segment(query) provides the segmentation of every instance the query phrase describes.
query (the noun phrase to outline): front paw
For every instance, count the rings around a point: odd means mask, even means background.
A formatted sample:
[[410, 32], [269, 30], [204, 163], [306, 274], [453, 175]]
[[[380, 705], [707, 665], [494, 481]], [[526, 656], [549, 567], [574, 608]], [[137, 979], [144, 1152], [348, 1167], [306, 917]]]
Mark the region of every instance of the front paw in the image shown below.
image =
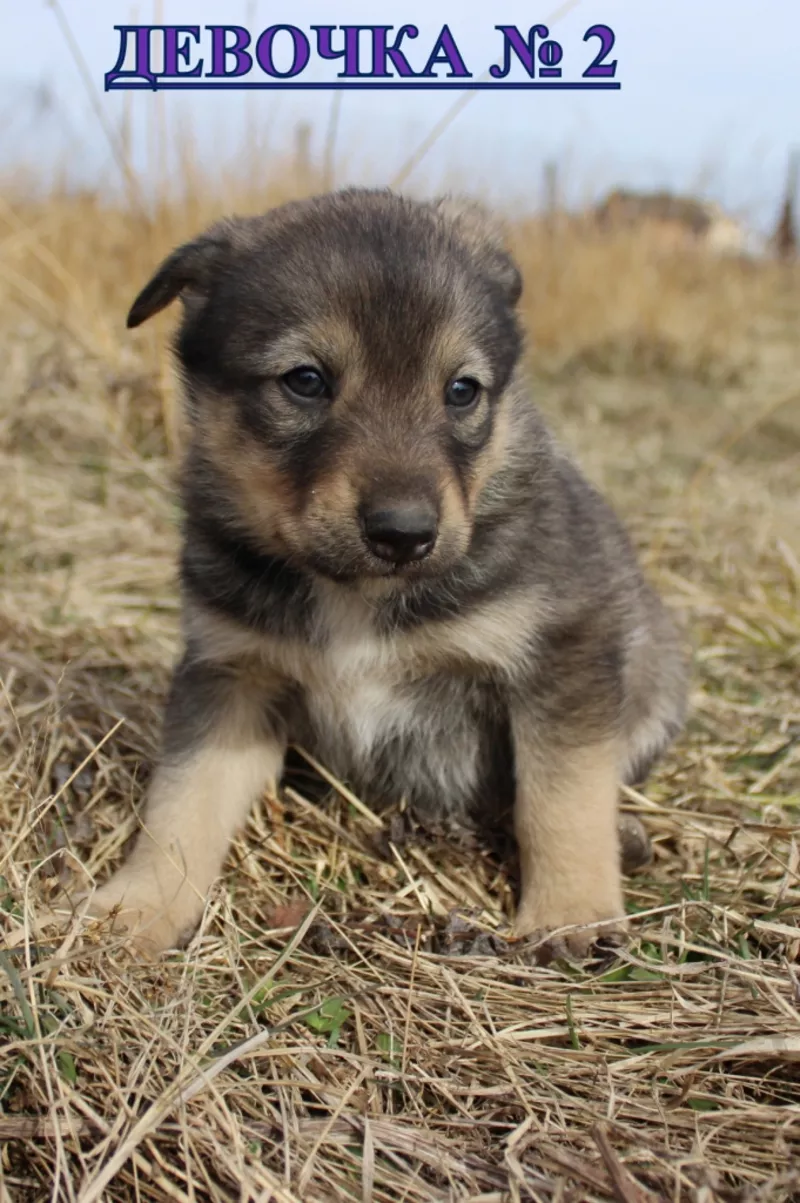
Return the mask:
[[606, 959], [627, 941], [627, 922], [624, 917], [622, 897], [608, 901], [603, 905], [586, 900], [544, 904], [535, 902], [521, 904], [513, 929], [514, 940], [523, 940], [535, 947], [542, 961], [565, 958], [571, 960]]
[[111, 919], [110, 929], [113, 934], [125, 936], [136, 953], [149, 959], [168, 949], [178, 947], [190, 937], [202, 916], [203, 900], [197, 896], [186, 881], [172, 875], [162, 876], [149, 869], [123, 867], [110, 881], [90, 896], [87, 914], [95, 919]]

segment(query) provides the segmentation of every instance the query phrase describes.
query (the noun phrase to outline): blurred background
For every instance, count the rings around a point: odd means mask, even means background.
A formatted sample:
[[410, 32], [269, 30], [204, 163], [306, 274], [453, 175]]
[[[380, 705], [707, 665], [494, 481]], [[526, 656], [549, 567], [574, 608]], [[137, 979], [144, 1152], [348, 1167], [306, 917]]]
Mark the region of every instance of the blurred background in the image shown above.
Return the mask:
[[[406, 46], [423, 63], [443, 24], [448, 23], [470, 69], [477, 77], [499, 56], [501, 41], [493, 26], [514, 23], [523, 31], [544, 21], [566, 49], [565, 66], [587, 58], [582, 34], [597, 21], [613, 26], [620, 93], [482, 93], [473, 97], [413, 176], [421, 187], [455, 171], [465, 184], [488, 191], [494, 199], [529, 206], [543, 202], [544, 168], [558, 162], [565, 199], [583, 203], [616, 186], [704, 193], [763, 234], [770, 228], [785, 181], [789, 150], [798, 139], [796, 49], [800, 36], [800, 10], [782, 0], [706, 0], [701, 6], [689, 0], [638, 4], [633, 0], [554, 0], [536, 5], [510, 0], [494, 13], [474, 0], [397, 3], [381, 5], [381, 23], [418, 25], [420, 37]], [[335, 7], [317, 0], [283, 8], [257, 0], [125, 0], [101, 7], [89, 0], [34, 0], [7, 9], [0, 58], [0, 110], [3, 116], [2, 164], [52, 179], [55, 173], [76, 183], [118, 185], [118, 166], [97, 116], [104, 75], [116, 63], [119, 39], [112, 26], [131, 22], [244, 25], [255, 34], [274, 22], [292, 22], [306, 29], [315, 24], [374, 24], [374, 6], [362, 0], [341, 0]], [[203, 166], [290, 152], [297, 125], [310, 125], [309, 153], [319, 161], [324, 157], [333, 93], [282, 92], [211, 96], [203, 92], [164, 95], [112, 93], [101, 98], [102, 117], [124, 145], [131, 168], [146, 177], [148, 190], [181, 170], [174, 138], [190, 139]], [[395, 176], [418, 144], [453, 104], [454, 95], [432, 92], [350, 92], [342, 98], [336, 141], [337, 175], [383, 184]], [[303, 80], [320, 79], [325, 66], [312, 59]], [[83, 62], [78, 61], [64, 26], [68, 23]]]

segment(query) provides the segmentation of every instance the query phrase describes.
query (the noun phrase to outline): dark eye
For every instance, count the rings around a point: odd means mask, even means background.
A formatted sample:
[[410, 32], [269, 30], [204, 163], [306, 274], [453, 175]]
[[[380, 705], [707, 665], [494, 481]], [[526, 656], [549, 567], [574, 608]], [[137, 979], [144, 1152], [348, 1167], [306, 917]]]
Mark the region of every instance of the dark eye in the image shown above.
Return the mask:
[[463, 410], [471, 408], [479, 397], [482, 388], [477, 381], [468, 377], [463, 377], [451, 381], [446, 390], [445, 396], [446, 404], [453, 408]]
[[304, 366], [289, 371], [281, 378], [285, 388], [295, 397], [305, 400], [316, 400], [330, 395], [330, 390], [322, 374], [315, 368]]

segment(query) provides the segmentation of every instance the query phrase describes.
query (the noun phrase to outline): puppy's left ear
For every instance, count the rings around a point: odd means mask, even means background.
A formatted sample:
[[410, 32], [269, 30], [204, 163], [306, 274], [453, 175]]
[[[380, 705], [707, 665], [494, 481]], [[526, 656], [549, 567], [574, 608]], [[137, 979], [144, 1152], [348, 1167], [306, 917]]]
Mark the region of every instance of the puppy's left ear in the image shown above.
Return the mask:
[[518, 303], [523, 291], [522, 275], [507, 247], [505, 227], [502, 222], [481, 203], [470, 198], [446, 195], [433, 202], [434, 209], [445, 221], [451, 224], [492, 278], [504, 288], [509, 303], [514, 306]]
[[164, 260], [155, 273], [136, 298], [128, 314], [126, 324], [129, 329], [137, 327], [165, 308], [180, 295], [185, 300], [189, 294], [203, 294], [211, 280], [214, 269], [232, 247], [234, 222], [227, 221], [219, 223], [199, 237], [178, 247]]

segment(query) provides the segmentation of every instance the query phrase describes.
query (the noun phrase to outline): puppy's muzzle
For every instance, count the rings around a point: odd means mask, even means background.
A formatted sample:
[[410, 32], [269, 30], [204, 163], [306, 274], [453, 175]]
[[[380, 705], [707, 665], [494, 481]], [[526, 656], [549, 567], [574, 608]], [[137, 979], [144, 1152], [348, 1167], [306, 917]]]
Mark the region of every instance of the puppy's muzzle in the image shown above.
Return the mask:
[[371, 552], [380, 559], [398, 564], [406, 564], [424, 559], [433, 551], [438, 535], [438, 515], [436, 507], [428, 500], [382, 499], [378, 502], [362, 506], [361, 519], [365, 541]]

